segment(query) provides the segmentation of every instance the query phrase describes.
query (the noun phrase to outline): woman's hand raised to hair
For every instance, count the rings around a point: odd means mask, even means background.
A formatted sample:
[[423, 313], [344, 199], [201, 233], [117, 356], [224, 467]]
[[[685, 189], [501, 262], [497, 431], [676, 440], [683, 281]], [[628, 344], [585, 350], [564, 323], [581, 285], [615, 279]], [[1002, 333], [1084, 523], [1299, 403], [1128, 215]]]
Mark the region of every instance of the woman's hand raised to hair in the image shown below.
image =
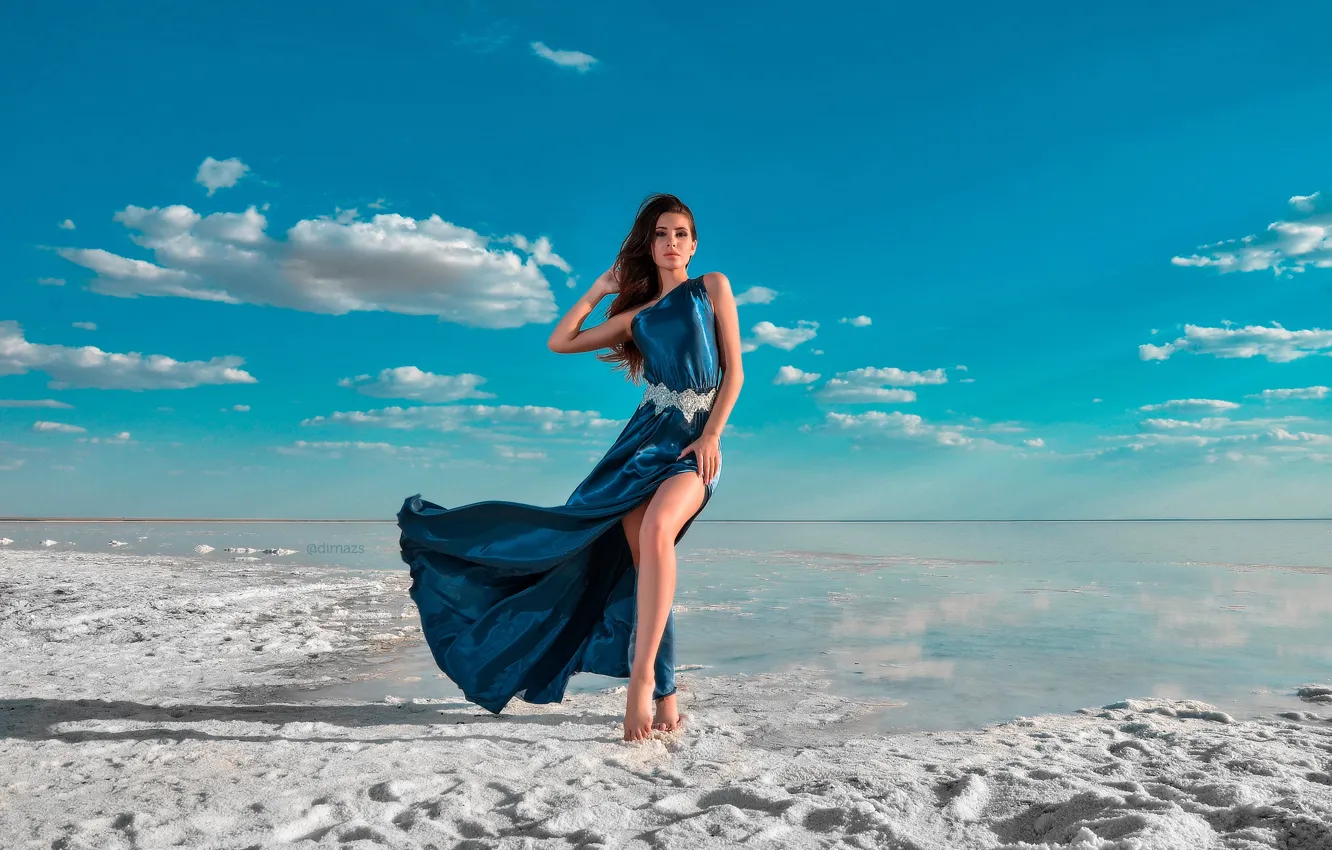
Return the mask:
[[613, 266], [598, 276], [594, 282], [590, 292], [598, 301], [607, 295], [612, 295], [620, 292], [620, 282]]

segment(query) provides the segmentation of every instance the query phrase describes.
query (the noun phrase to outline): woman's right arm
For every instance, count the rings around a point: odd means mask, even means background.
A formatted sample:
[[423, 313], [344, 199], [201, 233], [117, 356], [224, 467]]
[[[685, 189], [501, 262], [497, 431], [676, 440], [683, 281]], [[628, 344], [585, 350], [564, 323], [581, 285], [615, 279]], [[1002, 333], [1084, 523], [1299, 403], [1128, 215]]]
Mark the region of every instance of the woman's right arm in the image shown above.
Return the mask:
[[618, 285], [611, 270], [598, 277], [586, 293], [578, 299], [558, 322], [548, 341], [549, 350], [558, 353], [577, 353], [608, 348], [629, 339], [629, 324], [635, 312], [622, 312], [587, 330], [581, 330], [582, 323], [604, 297], [618, 291]]

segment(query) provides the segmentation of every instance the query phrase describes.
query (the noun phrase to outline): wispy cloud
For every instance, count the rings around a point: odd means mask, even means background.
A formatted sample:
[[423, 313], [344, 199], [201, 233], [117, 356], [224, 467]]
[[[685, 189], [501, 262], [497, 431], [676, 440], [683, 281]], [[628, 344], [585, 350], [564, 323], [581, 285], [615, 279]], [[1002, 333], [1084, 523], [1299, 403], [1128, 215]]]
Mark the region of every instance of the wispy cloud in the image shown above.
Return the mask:
[[78, 438], [78, 442], [92, 444], [115, 445], [122, 445], [134, 442], [131, 438], [130, 432], [120, 432], [110, 437], [82, 437]]
[[455, 46], [478, 53], [490, 53], [501, 47], [509, 41], [512, 35], [509, 26], [501, 22], [491, 23], [483, 32], [463, 32], [458, 35], [453, 42]]
[[26, 340], [21, 327], [16, 321], [0, 321], [0, 375], [19, 375], [34, 371], [44, 373], [55, 379], [47, 385], [53, 389], [86, 388], [142, 390], [147, 389], [183, 389], [208, 384], [256, 383], [256, 379], [241, 368], [245, 359], [235, 356], [215, 357], [207, 361], [178, 361], [163, 355], [144, 355], [137, 352], [111, 354], [93, 346], [76, 347], [33, 343]]
[[1189, 409], [1201, 409], [1219, 411], [1230, 410], [1238, 408], [1239, 404], [1225, 400], [1207, 399], [1174, 399], [1158, 404], [1149, 404], [1141, 406], [1139, 410], [1143, 412], [1154, 412], [1166, 410]]
[[817, 395], [821, 401], [852, 403], [883, 402], [912, 402], [916, 400], [916, 392], [901, 387], [947, 384], [947, 377], [944, 369], [934, 369], [921, 372], [907, 371], [894, 367], [879, 368], [867, 367], [839, 373], [820, 388]]
[[440, 375], [424, 371], [413, 365], [382, 369], [375, 377], [367, 374], [339, 380], [338, 386], [355, 389], [362, 394], [374, 397], [408, 399], [425, 402], [447, 402], [468, 399], [494, 398], [494, 394], [476, 389], [487, 379], [477, 374]]
[[85, 433], [86, 429], [80, 426], [52, 421], [39, 421], [33, 422], [32, 430], [38, 432], [67, 433]]
[[70, 219], [67, 218], [61, 222], [58, 226], [61, 229], [70, 230], [74, 230], [76, 227], [75, 223]]
[[872, 321], [871, 316], [863, 315], [852, 317], [844, 317], [839, 320], [840, 323], [850, 324], [855, 327], [863, 327], [871, 325]]
[[571, 68], [583, 74], [599, 61], [589, 54], [578, 51], [553, 49], [538, 40], [530, 45], [534, 54], [561, 67]]
[[53, 277], [41, 277], [43, 278], [38, 278], [37, 283], [44, 286], [64, 286], [66, 283], [65, 279]]
[[85, 330], [94, 331], [97, 329], [97, 325], [93, 322], [78, 321], [80, 322], [73, 322], [72, 327]]
[[1326, 398], [1332, 389], [1326, 386], [1317, 385], [1303, 388], [1268, 389], [1256, 394], [1252, 394], [1246, 397], [1270, 401], [1314, 399], [1321, 399]]
[[1302, 431], [1298, 432], [1291, 432], [1287, 430], [1277, 428], [1270, 433], [1273, 438], [1282, 441], [1289, 441], [1300, 442], [1315, 445], [1332, 445], [1332, 435]]
[[[145, 208], [130, 205], [113, 217], [131, 231], [131, 241], [153, 252], [156, 262], [127, 258], [99, 248], [58, 248], [59, 255], [98, 274], [88, 287], [94, 292], [121, 297], [171, 296], [234, 304], [261, 304], [337, 316], [359, 310], [435, 316], [442, 320], [481, 327], [506, 328], [548, 321], [556, 316], [554, 296], [540, 267], [550, 265], [567, 272], [570, 265], [552, 251], [548, 240], [509, 235], [494, 240], [440, 218], [416, 219], [395, 214], [378, 214], [368, 221], [356, 220], [354, 211], [344, 211], [337, 220], [326, 218], [300, 220], [279, 240], [266, 234], [267, 218], [252, 205], [244, 213], [216, 213], [203, 216], [185, 205]], [[492, 247], [492, 241], [525, 249], [526, 259], [511, 250]]]
[[1222, 272], [1270, 270], [1275, 273], [1302, 272], [1311, 267], [1332, 268], [1332, 214], [1328, 213], [1320, 191], [1309, 195], [1295, 195], [1288, 200], [1296, 212], [1304, 213], [1307, 217], [1273, 222], [1262, 232], [1198, 247], [1201, 253], [1172, 257], [1172, 263], [1179, 266], [1212, 267]]
[[882, 435], [895, 438], [920, 440], [946, 446], [966, 446], [976, 442], [975, 438], [963, 434], [964, 426], [941, 426], [928, 423], [918, 415], [895, 412], [869, 411], [861, 414], [827, 413], [825, 419], [825, 425], [835, 431], [861, 435]]
[[1232, 421], [1226, 418], [1215, 417], [1196, 420], [1181, 420], [1166, 418], [1148, 418], [1141, 423], [1144, 427], [1156, 430], [1185, 429], [1214, 429], [1226, 427]]
[[1317, 191], [1310, 195], [1296, 195], [1291, 197], [1287, 202], [1297, 210], [1301, 212], [1310, 213], [1314, 211], [1321, 196], [1321, 191]]
[[1288, 362], [1315, 354], [1332, 355], [1332, 330], [1312, 329], [1290, 331], [1275, 323], [1273, 326], [1209, 327], [1186, 325], [1184, 336], [1162, 346], [1144, 344], [1139, 346], [1139, 356], [1143, 361], [1166, 360], [1175, 353], [1186, 352], [1211, 355], [1224, 358], [1239, 358], [1264, 357], [1272, 362]]
[[779, 368], [773, 380], [773, 384], [784, 385], [809, 384], [819, 379], [820, 374], [804, 371], [796, 367], [787, 365]]
[[750, 287], [743, 292], [735, 295], [735, 303], [739, 306], [751, 304], [767, 304], [772, 302], [776, 298], [778, 294], [775, 290], [762, 286], [755, 285]]
[[32, 400], [8, 400], [0, 399], [0, 408], [38, 408], [61, 409], [73, 409], [73, 405], [69, 404], [65, 402], [52, 399]]
[[360, 441], [312, 441], [298, 440], [287, 446], [277, 446], [273, 448], [279, 454], [295, 456], [306, 455], [316, 455], [327, 456], [335, 459], [343, 457], [343, 452], [369, 452], [416, 457], [435, 457], [448, 453], [444, 450], [436, 447], [421, 447], [390, 444], [386, 442]]
[[618, 427], [622, 422], [605, 418], [595, 411], [581, 411], [531, 405], [520, 406], [456, 405], [439, 406], [424, 405], [409, 407], [395, 406], [366, 411], [341, 411], [304, 420], [301, 424], [307, 426], [342, 424], [408, 430], [432, 430], [444, 432], [465, 431], [482, 427], [517, 427], [544, 432], [556, 432], [575, 429]]
[[796, 327], [791, 328], [778, 326], [768, 321], [757, 322], [751, 329], [752, 338], [742, 341], [742, 351], [747, 352], [752, 351], [761, 345], [767, 345], [789, 351], [797, 346], [814, 338], [817, 334], [818, 321], [798, 320]]
[[196, 176], [196, 182], [207, 188], [209, 198], [220, 188], [229, 188], [235, 185], [250, 168], [237, 158], [229, 158], [225, 160], [218, 160], [208, 155], [199, 167]]

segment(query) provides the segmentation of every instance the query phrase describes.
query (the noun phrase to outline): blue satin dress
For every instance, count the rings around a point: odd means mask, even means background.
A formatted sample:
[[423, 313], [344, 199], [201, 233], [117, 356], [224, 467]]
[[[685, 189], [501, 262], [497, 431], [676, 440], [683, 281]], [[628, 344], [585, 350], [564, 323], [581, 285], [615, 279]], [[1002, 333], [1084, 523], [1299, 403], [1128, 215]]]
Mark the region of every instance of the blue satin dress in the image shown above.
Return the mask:
[[[672, 475], [699, 470], [694, 453], [678, 459], [681, 450], [700, 435], [710, 412], [688, 402], [719, 387], [722, 375], [713, 309], [701, 276], [678, 285], [633, 317], [630, 331], [643, 356], [648, 392], [616, 440], [562, 507], [541, 507], [508, 501], [486, 501], [448, 509], [413, 496], [406, 499], [398, 515], [401, 555], [412, 575], [410, 594], [419, 610], [423, 632], [436, 663], [470, 701], [498, 714], [514, 696], [530, 703], [560, 702], [573, 673], [584, 671], [620, 678], [629, 677], [635, 633], [637, 575], [621, 520]], [[654, 699], [675, 693], [673, 612], [668, 618], [654, 666]], [[677, 534], [677, 544], [697, 516], [696, 512]], [[710, 500], [716, 482], [707, 486], [703, 506]], [[673, 396], [686, 404], [662, 403]]]

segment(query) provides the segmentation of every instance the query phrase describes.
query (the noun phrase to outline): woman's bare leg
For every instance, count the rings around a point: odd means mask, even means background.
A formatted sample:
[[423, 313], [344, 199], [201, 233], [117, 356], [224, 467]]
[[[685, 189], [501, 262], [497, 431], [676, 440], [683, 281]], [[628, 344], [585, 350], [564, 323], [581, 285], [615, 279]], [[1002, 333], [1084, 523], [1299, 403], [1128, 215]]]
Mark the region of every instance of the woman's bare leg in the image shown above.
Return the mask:
[[624, 740], [640, 740], [649, 736], [652, 727], [651, 710], [651, 695], [654, 684], [654, 661], [673, 601], [676, 583], [675, 539], [683, 525], [699, 510], [705, 495], [705, 487], [697, 473], [689, 472], [675, 475], [663, 482], [649, 501], [640, 523], [637, 562], [639, 566], [637, 601], [637, 639], [634, 651], [637, 663], [631, 671], [624, 729]]
[[[634, 569], [638, 570], [640, 562], [640, 546], [641, 526], [651, 500], [645, 501], [623, 517], [622, 523], [631, 552]], [[659, 731], [670, 732], [679, 728], [682, 718], [679, 711], [675, 692], [656, 700], [652, 728]]]

